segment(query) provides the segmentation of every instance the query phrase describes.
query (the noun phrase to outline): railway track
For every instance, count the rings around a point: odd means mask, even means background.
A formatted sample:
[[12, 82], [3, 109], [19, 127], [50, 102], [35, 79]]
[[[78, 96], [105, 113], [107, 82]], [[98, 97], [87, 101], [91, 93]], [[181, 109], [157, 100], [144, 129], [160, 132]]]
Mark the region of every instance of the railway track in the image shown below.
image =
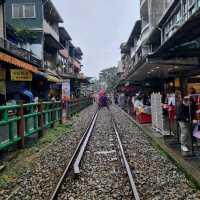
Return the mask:
[[[130, 169], [122, 144], [117, 128], [114, 117], [111, 112], [107, 110], [107, 117], [110, 121], [111, 125], [109, 125], [113, 131], [108, 131], [108, 135], [106, 132], [106, 127], [104, 127], [104, 133], [101, 133], [101, 126], [98, 122], [98, 116], [101, 110], [95, 113], [88, 127], [80, 141], [71, 159], [66, 168], [50, 198], [50, 200], [63, 199], [59, 196], [63, 193], [63, 185], [70, 181], [71, 179], [67, 180], [68, 176], [72, 176], [73, 173], [73, 179], [75, 176], [77, 181], [81, 175], [88, 167], [84, 168], [85, 163], [84, 161], [84, 154], [88, 153], [88, 149], [92, 149], [94, 151], [94, 155], [105, 156], [109, 154], [110, 158], [105, 160], [106, 159], [98, 159], [98, 161], [94, 163], [89, 163], [89, 165], [97, 165], [96, 168], [102, 165], [105, 168], [109, 166], [108, 170], [112, 168], [118, 175], [123, 176], [121, 179], [126, 179], [129, 183], [129, 187], [130, 191], [128, 199], [132, 199], [139, 200], [140, 198], [136, 186], [131, 169]], [[112, 140], [112, 146], [115, 146], [114, 151], [113, 148], [109, 151], [99, 151], [94, 148], [101, 149], [106, 147], [110, 149], [108, 142]], [[97, 145], [90, 141], [90, 138], [97, 133], [99, 136], [95, 139], [96, 143], [100, 143], [101, 138], [103, 142], [107, 142], [106, 144], [102, 143]], [[114, 161], [118, 159], [117, 164], [114, 162], [112, 163], [117, 166], [113, 167], [111, 162]], [[102, 125], [103, 126], [108, 122], [100, 116], [104, 121]], [[126, 172], [117, 172], [122, 169]], [[119, 159], [121, 165], [119, 168]], [[80, 164], [83, 169], [80, 170]], [[93, 174], [92, 170], [88, 172]], [[94, 195], [91, 199], [95, 199]], [[92, 159], [89, 159], [89, 162], [92, 161]], [[104, 139], [104, 137], [110, 139]], [[68, 199], [67, 197], [64, 199]]]

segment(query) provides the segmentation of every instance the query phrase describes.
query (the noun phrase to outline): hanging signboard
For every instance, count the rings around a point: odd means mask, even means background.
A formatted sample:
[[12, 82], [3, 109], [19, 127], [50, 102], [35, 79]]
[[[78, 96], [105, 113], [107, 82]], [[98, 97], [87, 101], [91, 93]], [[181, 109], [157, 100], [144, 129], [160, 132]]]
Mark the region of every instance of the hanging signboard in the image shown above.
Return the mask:
[[0, 81], [0, 94], [6, 95], [6, 86], [5, 81]]
[[177, 78], [175, 80], [175, 87], [178, 88], [180, 87], [180, 80], [181, 79]]
[[32, 81], [32, 73], [29, 72], [29, 71], [18, 69], [12, 69], [10, 70], [11, 76], [11, 80], [14, 81]]
[[0, 69], [0, 81], [7, 79], [6, 78], [6, 73], [5, 69]]

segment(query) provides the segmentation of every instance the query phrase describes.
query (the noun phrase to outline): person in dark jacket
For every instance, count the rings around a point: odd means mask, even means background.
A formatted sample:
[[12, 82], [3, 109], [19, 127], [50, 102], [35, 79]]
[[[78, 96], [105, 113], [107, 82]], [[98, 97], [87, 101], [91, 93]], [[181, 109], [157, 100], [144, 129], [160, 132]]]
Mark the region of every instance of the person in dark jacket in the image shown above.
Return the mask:
[[108, 103], [109, 105], [109, 100], [104, 91], [102, 89], [99, 93], [98, 101], [98, 105], [99, 109], [102, 107], [108, 107], [109, 106]]
[[6, 99], [4, 94], [0, 94], [0, 106], [2, 106], [6, 104]]
[[178, 124], [180, 128], [180, 133], [181, 151], [184, 156], [185, 154], [185, 153], [190, 151], [191, 143], [192, 139], [191, 136], [190, 123], [192, 119], [193, 121], [194, 115], [194, 108], [191, 104], [190, 98], [187, 96], [182, 100], [181, 96], [182, 95], [178, 94], [176, 100], [176, 117]]

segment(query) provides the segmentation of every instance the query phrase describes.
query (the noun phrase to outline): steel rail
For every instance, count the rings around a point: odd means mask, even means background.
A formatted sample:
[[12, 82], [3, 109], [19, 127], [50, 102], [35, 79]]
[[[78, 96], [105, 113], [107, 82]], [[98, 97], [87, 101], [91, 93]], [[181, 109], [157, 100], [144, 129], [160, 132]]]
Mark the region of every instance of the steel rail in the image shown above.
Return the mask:
[[135, 200], [140, 200], [139, 194], [137, 190], [136, 185], [134, 181], [132, 173], [130, 167], [126, 158], [122, 144], [117, 128], [116, 124], [112, 115], [112, 114], [111, 112], [113, 126], [114, 128], [114, 130], [116, 134], [120, 149], [123, 159], [125, 166], [128, 176], [131, 187]]
[[96, 121], [98, 114], [97, 112], [96, 114], [89, 129], [86, 137], [82, 145], [78, 155], [74, 164], [74, 172], [75, 174], [79, 174], [80, 173], [80, 169], [79, 166], [83, 156], [85, 150], [88, 143], [89, 139], [91, 135]]
[[85, 139], [88, 134], [88, 130], [89, 132], [91, 125], [92, 127], [94, 120], [95, 122], [98, 115], [98, 109], [93, 116], [91, 121], [90, 121], [89, 125], [83, 135], [77, 146], [77, 147], [72, 156], [64, 172], [59, 180], [59, 182], [57, 184], [55, 189], [50, 197], [50, 199], [48, 200], [56, 200], [58, 196], [58, 194], [60, 190], [62, 183], [69, 171], [71, 167], [74, 162], [75, 158], [76, 158], [79, 151]]

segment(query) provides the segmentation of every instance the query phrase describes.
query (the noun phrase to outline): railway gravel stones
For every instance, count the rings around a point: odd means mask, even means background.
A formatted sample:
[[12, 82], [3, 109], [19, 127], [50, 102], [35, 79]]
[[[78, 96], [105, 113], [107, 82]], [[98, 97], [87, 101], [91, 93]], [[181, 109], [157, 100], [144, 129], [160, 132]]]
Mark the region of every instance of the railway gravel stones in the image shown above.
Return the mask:
[[144, 200], [196, 200], [200, 199], [199, 192], [189, 186], [192, 184], [187, 180], [183, 173], [168, 159], [160, 154], [160, 153], [150, 142], [148, 137], [135, 125], [127, 117], [118, 107], [111, 107], [112, 112], [116, 120], [119, 132], [130, 166], [135, 173], [136, 179], [136, 185], [138, 190], [140, 194], [140, 198]]
[[81, 164], [81, 173], [77, 178], [72, 175], [67, 177], [66, 180], [62, 186], [60, 194], [58, 199], [62, 200], [65, 199], [88, 200], [126, 200], [133, 199], [130, 190], [128, 179], [123, 166], [121, 162], [121, 156], [119, 152], [117, 140], [113, 127], [109, 111], [105, 108], [100, 110], [100, 111], [91, 137]]
[[[26, 171], [26, 172], [20, 180], [18, 184], [20, 189], [9, 199], [14, 200], [39, 200], [48, 199], [64, 170], [67, 163], [70, 159], [82, 135], [83, 131], [88, 125], [96, 109], [96, 106], [90, 106], [79, 114], [80, 115], [77, 120], [73, 126], [73, 129], [70, 134], [61, 136], [57, 141], [53, 144], [41, 155], [39, 157], [33, 168]], [[0, 200], [4, 200], [12, 193], [8, 191], [0, 196]]]

